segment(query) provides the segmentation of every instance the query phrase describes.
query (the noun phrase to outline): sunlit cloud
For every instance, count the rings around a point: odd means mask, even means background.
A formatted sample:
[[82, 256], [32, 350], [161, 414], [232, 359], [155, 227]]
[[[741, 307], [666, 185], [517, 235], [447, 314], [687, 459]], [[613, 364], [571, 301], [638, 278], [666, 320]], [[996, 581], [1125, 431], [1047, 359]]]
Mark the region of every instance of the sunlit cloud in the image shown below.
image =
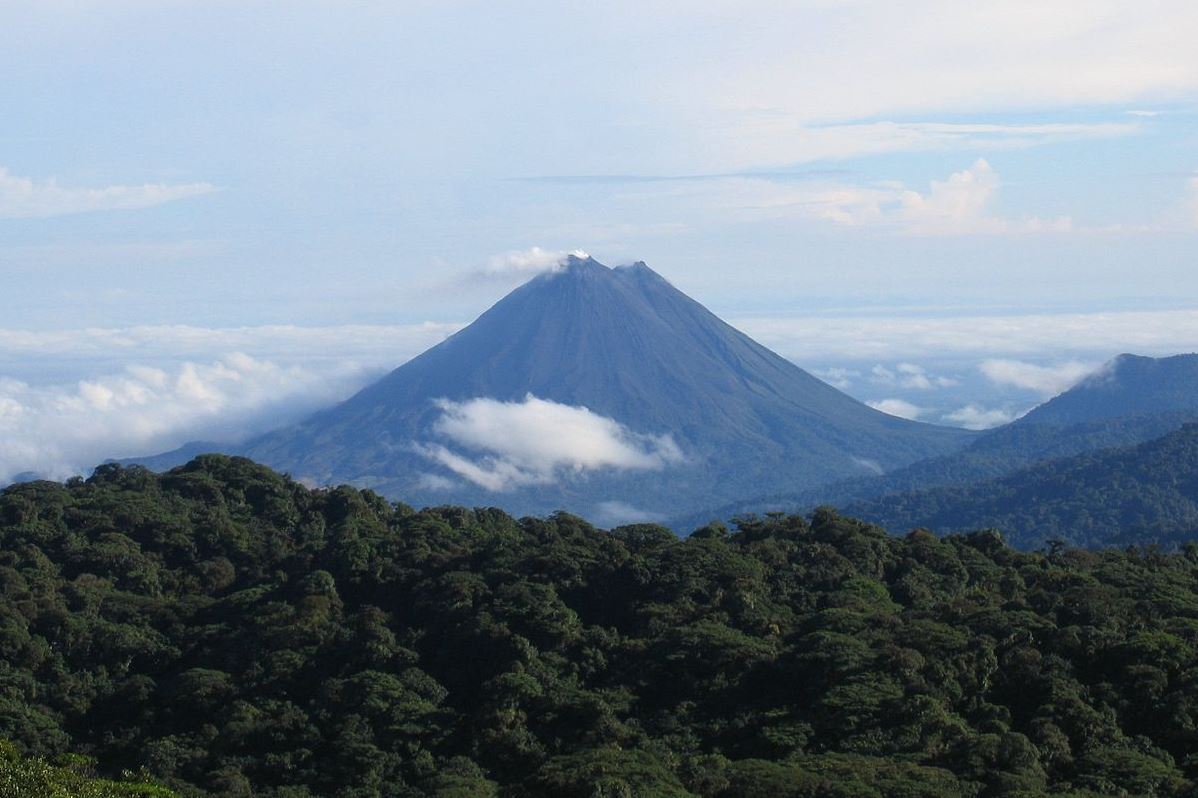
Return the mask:
[[636, 433], [615, 420], [580, 407], [544, 400], [530, 394], [521, 402], [505, 402], [482, 397], [462, 402], [439, 400], [436, 406], [443, 412], [430, 430], [458, 448], [435, 442], [418, 442], [416, 450], [460, 477], [490, 491], [504, 491], [531, 485], [548, 484], [570, 475], [580, 475], [603, 469], [632, 470], [657, 470], [686, 460], [671, 436]]

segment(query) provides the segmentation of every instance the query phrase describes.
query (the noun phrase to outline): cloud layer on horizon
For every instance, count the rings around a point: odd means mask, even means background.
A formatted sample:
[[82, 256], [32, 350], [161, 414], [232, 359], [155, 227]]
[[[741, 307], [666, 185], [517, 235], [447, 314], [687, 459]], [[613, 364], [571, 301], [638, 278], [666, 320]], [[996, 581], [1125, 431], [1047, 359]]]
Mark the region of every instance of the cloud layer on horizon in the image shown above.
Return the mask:
[[[191, 440], [255, 432], [342, 397], [461, 328], [459, 323], [406, 325], [355, 325], [310, 328], [288, 325], [236, 328], [204, 328], [182, 325], [100, 329], [23, 331], [0, 329], [0, 428], [7, 436], [0, 448], [0, 480], [30, 469], [58, 476], [84, 472], [105, 458], [147, 454]], [[982, 428], [1011, 419], [1041, 398], [1068, 387], [1089, 369], [1123, 350], [1156, 356], [1195, 350], [1198, 339], [1198, 309], [1154, 312], [941, 317], [823, 316], [734, 320], [737, 326], [772, 348], [860, 398], [879, 403], [897, 398], [882, 409], [922, 420]], [[506, 473], [479, 471], [474, 475], [493, 484], [542, 478], [546, 469], [525, 463]], [[480, 414], [461, 417], [458, 430], [468, 441], [467, 429], [482, 430]], [[216, 384], [215, 394], [187, 389], [193, 372], [203, 385]], [[463, 469], [480, 459], [472, 455], [456, 463]], [[242, 351], [250, 361], [229, 357]]]
[[322, 371], [296, 366], [284, 366], [237, 353], [206, 363], [185, 362], [171, 369], [133, 365], [118, 374], [83, 381], [69, 387], [37, 386], [9, 378], [0, 378], [0, 485], [25, 471], [56, 479], [87, 473], [105, 459], [154, 454], [197, 438], [218, 441], [236, 440], [288, 422], [345, 397], [362, 380], [362, 370], [353, 364]]

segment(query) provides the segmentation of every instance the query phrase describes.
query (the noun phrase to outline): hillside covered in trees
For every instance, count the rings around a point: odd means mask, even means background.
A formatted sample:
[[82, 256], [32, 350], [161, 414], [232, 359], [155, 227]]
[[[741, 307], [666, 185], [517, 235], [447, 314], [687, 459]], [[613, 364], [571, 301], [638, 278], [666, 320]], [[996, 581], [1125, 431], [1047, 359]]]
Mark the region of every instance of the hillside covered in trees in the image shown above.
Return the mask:
[[900, 538], [833, 513], [743, 519], [735, 531], [709, 525], [683, 541], [661, 527], [641, 525], [601, 531], [570, 515], [515, 519], [497, 510], [446, 507], [419, 511], [352, 489], [311, 490], [244, 459], [208, 455], [161, 476], [140, 468], [103, 467], [89, 480], [19, 484], [0, 493], [0, 733], [0, 773], [41, 768], [45, 778], [75, 778], [56, 758], [68, 753], [95, 758], [97, 777], [141, 770], [182, 796], [662, 796], [720, 798], [764, 796], [1195, 796], [1198, 790], [1198, 545], [1167, 555], [1153, 550], [1016, 552], [991, 531], [940, 539], [923, 531]]
[[1178, 546], [1198, 537], [1198, 424], [1191, 423], [1161, 438], [1134, 446], [1113, 448], [1040, 463], [995, 480], [885, 496], [874, 501], [847, 504], [844, 511], [898, 531], [922, 525], [940, 533], [985, 528], [1000, 528], [1009, 543], [1019, 548], [1039, 548], [1054, 540], [1080, 547], [1147, 545]]
[[[1076, 424], [1041, 423], [1035, 414], [983, 433], [959, 452], [926, 459], [881, 475], [843, 480], [816, 489], [759, 496], [693, 512], [671, 520], [668, 525], [677, 530], [688, 530], [714, 519], [730, 519], [742, 514], [767, 511], [804, 512], [821, 505], [858, 508], [864, 513], [873, 501], [892, 494], [909, 494], [968, 486], [999, 479], [1052, 460], [1095, 454], [1103, 450], [1132, 446], [1161, 438], [1198, 419], [1198, 410], [1184, 410], [1083, 421]], [[910, 522], [910, 517], [894, 518], [895, 530]], [[954, 495], [952, 490], [944, 490], [941, 495]]]

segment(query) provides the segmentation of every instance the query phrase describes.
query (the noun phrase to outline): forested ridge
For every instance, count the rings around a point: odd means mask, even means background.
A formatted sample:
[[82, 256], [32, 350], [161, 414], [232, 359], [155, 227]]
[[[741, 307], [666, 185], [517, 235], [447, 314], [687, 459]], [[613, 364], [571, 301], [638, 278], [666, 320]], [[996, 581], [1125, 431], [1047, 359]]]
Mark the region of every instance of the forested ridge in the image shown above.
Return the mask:
[[[839, 481], [815, 489], [747, 498], [721, 507], [701, 509], [669, 522], [672, 528], [688, 530], [713, 518], [727, 519], [749, 512], [768, 510], [798, 512], [826, 504], [866, 513], [875, 502], [882, 507], [882, 498], [936, 491], [947, 496], [962, 492], [972, 486], [1000, 479], [1019, 471], [1066, 458], [1097, 455], [1105, 450], [1134, 446], [1161, 438], [1198, 419], [1198, 410], [1179, 410], [1149, 414], [1121, 416], [1073, 424], [1039, 423], [1034, 415], [984, 433], [960, 451], [920, 461], [884, 474]], [[896, 530], [909, 526], [910, 516], [892, 518]], [[1069, 537], [1080, 545], [1086, 538], [1073, 529]]]
[[940, 533], [988, 527], [1001, 529], [1009, 542], [1019, 548], [1041, 548], [1054, 539], [1072, 546], [1090, 547], [1158, 544], [1172, 548], [1198, 537], [1198, 423], [1189, 423], [1165, 436], [1134, 446], [1118, 447], [1056, 459], [1019, 470], [999, 479], [886, 496], [869, 502], [850, 503], [844, 511], [897, 530], [923, 525]]
[[1198, 545], [1168, 555], [1154, 549], [1013, 551], [992, 531], [940, 538], [920, 530], [901, 538], [831, 512], [742, 519], [733, 531], [712, 524], [682, 541], [661, 527], [640, 524], [604, 532], [571, 515], [515, 519], [496, 509], [431, 508], [419, 512], [348, 487], [313, 491], [244, 459], [207, 455], [167, 474], [104, 465], [90, 479], [15, 485], [0, 493], [0, 738], [0, 777], [33, 769], [58, 780], [76, 778], [63, 754], [93, 758], [96, 776], [140, 771], [184, 796], [705, 796], [1198, 796]]

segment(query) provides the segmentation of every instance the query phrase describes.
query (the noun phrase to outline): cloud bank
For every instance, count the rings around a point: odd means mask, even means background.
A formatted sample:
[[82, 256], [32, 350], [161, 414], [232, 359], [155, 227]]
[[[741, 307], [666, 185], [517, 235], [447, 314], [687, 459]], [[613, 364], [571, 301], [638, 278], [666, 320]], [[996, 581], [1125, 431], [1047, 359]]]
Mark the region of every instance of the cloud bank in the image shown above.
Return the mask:
[[190, 439], [234, 440], [287, 422], [343, 398], [360, 383], [361, 370], [351, 364], [328, 372], [277, 364], [236, 353], [208, 363], [186, 362], [170, 370], [136, 365], [109, 376], [83, 380], [70, 387], [36, 387], [12, 378], [0, 378], [0, 485], [26, 471], [54, 479], [87, 473], [104, 459], [150, 454], [178, 446]]
[[595, 413], [586, 408], [544, 400], [529, 394], [521, 402], [505, 402], [482, 397], [461, 402], [438, 400], [437, 407], [443, 412], [431, 430], [465, 450], [465, 454], [440, 443], [419, 444], [417, 450], [458, 476], [486, 489], [499, 492], [530, 485], [550, 484], [569, 474], [578, 475], [603, 469], [632, 470], [656, 470], [685, 461], [682, 453], [670, 435], [649, 435], [634, 432], [613, 419]]
[[72, 188], [61, 186], [53, 179], [42, 181], [12, 175], [5, 168], [0, 168], [0, 218], [42, 218], [98, 211], [121, 210], [147, 208], [216, 191], [216, 187], [206, 182], [170, 185], [166, 184], [118, 185], [99, 188]]
[[982, 373], [992, 382], [1002, 385], [1009, 385], [1034, 391], [1047, 397], [1054, 396], [1074, 386], [1084, 378], [1092, 374], [1101, 367], [1101, 363], [1089, 363], [1073, 360], [1051, 366], [1043, 366], [1010, 359], [989, 359], [982, 362], [979, 367]]

